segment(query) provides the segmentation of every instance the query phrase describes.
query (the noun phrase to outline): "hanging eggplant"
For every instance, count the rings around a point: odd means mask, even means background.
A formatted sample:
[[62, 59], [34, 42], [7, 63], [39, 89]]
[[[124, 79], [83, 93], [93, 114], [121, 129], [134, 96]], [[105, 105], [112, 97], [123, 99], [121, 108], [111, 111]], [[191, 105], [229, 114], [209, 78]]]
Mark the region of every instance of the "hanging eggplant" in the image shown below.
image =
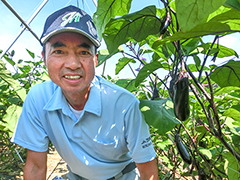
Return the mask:
[[177, 149], [180, 155], [184, 162], [185, 162], [190, 165], [192, 162], [191, 156], [190, 155], [186, 148], [182, 142], [180, 135], [177, 133], [175, 135], [175, 141]]
[[187, 73], [185, 71], [185, 67], [184, 69], [182, 64], [182, 70], [179, 74], [178, 79], [173, 86], [173, 93], [174, 111], [175, 115], [179, 120], [184, 121], [188, 119], [190, 113], [189, 100], [189, 82]]

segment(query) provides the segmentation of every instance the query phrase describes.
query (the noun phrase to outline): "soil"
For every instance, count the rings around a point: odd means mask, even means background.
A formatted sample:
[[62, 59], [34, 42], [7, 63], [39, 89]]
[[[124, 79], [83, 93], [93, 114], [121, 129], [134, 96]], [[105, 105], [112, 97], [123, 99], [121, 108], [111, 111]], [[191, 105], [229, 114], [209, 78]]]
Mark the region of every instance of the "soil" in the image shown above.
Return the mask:
[[[45, 180], [53, 180], [56, 176], [59, 177], [60, 177], [65, 180], [68, 180], [67, 176], [68, 170], [65, 162], [60, 156], [56, 150], [53, 150], [48, 153], [48, 158], [47, 167], [48, 165], [47, 174], [47, 179]], [[164, 167], [164, 166], [161, 161], [163, 160], [159, 159], [158, 162], [161, 167], [161, 172], [166, 175], [167, 174], [170, 172], [168, 168]], [[176, 179], [187, 180], [192, 180], [192, 178], [190, 177], [181, 177], [179, 172], [175, 174]], [[21, 176], [14, 179], [21, 180], [24, 178]], [[168, 178], [166, 179], [170, 179], [172, 178]]]
[[54, 177], [59, 176], [57, 177], [62, 177], [63, 179], [67, 179], [67, 176], [66, 176], [68, 172], [68, 170], [67, 170], [65, 161], [61, 158], [57, 152], [58, 151], [51, 151], [48, 155], [48, 163], [47, 161], [48, 165], [47, 176], [47, 180], [52, 180]]

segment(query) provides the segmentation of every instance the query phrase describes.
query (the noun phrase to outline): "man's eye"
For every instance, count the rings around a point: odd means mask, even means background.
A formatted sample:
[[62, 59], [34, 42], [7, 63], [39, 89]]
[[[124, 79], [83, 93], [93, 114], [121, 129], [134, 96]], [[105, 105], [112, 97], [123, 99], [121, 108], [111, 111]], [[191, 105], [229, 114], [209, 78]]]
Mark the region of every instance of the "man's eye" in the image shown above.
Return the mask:
[[88, 55], [91, 54], [87, 51], [81, 51], [80, 54], [83, 55]]
[[62, 50], [55, 50], [54, 53], [57, 54], [62, 54]]

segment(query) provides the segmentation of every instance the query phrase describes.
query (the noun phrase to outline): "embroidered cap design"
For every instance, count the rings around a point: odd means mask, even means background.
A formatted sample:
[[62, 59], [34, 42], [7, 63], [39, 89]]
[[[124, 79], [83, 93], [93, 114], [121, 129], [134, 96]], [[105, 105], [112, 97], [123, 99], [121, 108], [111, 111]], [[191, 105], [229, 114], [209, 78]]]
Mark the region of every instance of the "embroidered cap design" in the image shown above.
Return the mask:
[[70, 13], [69, 13], [62, 17], [64, 18], [62, 18], [63, 22], [62, 21], [61, 26], [65, 26], [66, 24], [71, 23], [74, 21], [75, 22], [79, 22], [80, 18], [81, 17], [82, 17], [80, 13], [76, 12], [72, 12]]

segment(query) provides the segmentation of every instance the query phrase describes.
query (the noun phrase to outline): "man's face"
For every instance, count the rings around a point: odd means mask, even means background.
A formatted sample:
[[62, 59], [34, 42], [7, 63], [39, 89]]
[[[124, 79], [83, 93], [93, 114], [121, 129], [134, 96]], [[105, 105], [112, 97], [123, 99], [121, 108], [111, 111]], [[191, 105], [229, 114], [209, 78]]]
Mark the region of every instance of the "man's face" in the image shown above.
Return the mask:
[[97, 56], [99, 56], [95, 54], [95, 47], [89, 39], [82, 35], [75, 33], [69, 32], [61, 33], [54, 36], [46, 43], [45, 52], [45, 57], [44, 61], [46, 66], [48, 70], [49, 75], [52, 81], [59, 86], [60, 86], [65, 96], [78, 95], [76, 94], [82, 95], [86, 95], [89, 90], [90, 84], [95, 74], [95, 68], [97, 64]]

